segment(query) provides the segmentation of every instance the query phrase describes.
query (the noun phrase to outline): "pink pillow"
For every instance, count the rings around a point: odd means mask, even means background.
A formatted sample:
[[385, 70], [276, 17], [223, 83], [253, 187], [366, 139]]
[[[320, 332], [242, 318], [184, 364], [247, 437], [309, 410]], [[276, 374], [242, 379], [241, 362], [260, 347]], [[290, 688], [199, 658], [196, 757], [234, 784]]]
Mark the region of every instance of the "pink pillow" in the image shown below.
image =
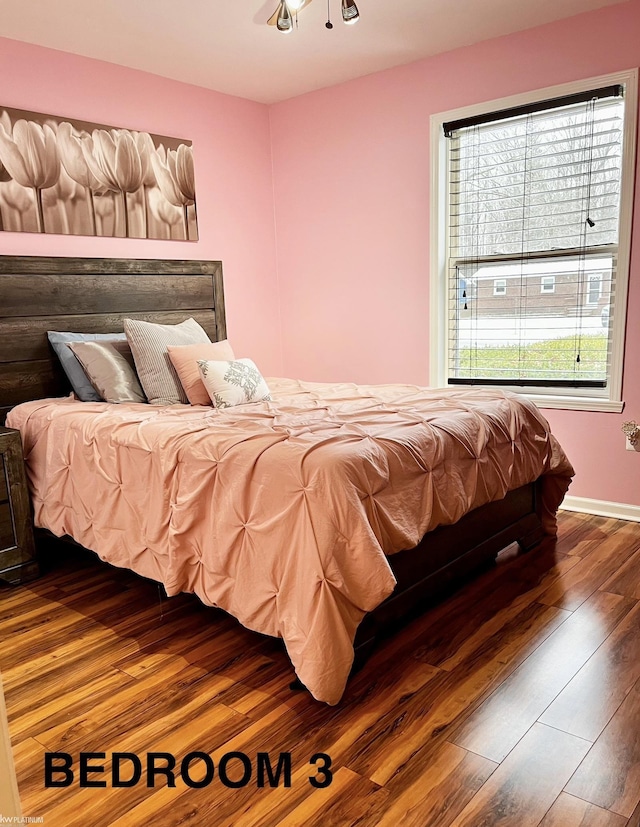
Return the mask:
[[198, 360], [227, 361], [235, 361], [235, 355], [227, 339], [219, 342], [177, 346], [168, 346], [167, 351], [184, 390], [191, 405], [212, 405], [211, 400], [203, 383], [198, 365]]

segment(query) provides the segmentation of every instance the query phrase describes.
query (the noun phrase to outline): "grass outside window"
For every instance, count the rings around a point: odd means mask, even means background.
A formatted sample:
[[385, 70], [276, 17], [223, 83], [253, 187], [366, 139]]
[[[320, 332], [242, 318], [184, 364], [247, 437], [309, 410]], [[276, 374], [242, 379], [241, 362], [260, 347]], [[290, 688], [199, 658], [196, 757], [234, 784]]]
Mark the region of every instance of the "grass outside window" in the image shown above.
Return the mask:
[[[504, 379], [506, 383], [523, 377], [543, 380], [559, 376], [573, 376], [577, 379], [605, 381], [607, 376], [607, 335], [603, 333], [583, 335], [579, 340], [574, 336], [559, 338], [519, 345], [494, 345], [470, 348], [462, 347], [459, 352], [459, 367], [457, 374], [460, 378], [489, 379]], [[577, 353], [581, 356], [577, 362]]]

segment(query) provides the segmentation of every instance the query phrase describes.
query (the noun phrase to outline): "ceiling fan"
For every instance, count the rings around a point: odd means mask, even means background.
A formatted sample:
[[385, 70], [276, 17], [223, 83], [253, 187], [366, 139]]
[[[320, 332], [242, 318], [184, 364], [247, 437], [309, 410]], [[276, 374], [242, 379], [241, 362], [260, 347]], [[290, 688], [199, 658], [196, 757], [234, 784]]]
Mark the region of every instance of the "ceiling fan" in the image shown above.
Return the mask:
[[[312, 0], [280, 0], [275, 11], [267, 21], [268, 25], [276, 26], [278, 30], [287, 33], [293, 31], [294, 25], [294, 20], [297, 24], [297, 14], [312, 2]], [[357, 22], [359, 18], [359, 12], [355, 0], [341, 0], [342, 12], [343, 21], [347, 24], [353, 24]], [[329, 29], [334, 28], [329, 17], [325, 25]]]

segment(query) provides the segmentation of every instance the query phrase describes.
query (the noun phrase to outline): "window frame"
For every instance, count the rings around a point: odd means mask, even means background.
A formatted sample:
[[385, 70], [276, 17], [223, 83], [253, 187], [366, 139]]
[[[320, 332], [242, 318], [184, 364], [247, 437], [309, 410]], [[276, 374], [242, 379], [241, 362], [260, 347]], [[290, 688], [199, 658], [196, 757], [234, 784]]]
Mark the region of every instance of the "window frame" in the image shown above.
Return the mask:
[[506, 385], [500, 387], [524, 395], [542, 407], [563, 409], [622, 412], [622, 387], [633, 208], [635, 177], [638, 107], [638, 68], [564, 84], [431, 115], [430, 319], [430, 385], [434, 387], [448, 387], [448, 354], [449, 328], [447, 308], [448, 207], [449, 153], [443, 130], [444, 123], [616, 84], [625, 85], [625, 117], [623, 132], [622, 174], [616, 280], [616, 307], [614, 311], [611, 335], [611, 356], [609, 382], [602, 391], [591, 388], [563, 388], [561, 395], [556, 388], [535, 388], [526, 390], [521, 387]]
[[503, 278], [493, 279], [493, 296], [498, 296], [498, 297], [507, 295], [507, 279]]

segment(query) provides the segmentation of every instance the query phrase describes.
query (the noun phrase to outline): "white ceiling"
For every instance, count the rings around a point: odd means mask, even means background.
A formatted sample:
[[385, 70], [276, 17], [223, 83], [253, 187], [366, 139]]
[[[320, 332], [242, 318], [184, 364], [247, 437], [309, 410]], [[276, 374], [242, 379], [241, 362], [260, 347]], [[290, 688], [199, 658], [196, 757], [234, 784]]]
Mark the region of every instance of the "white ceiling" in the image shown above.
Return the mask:
[[0, 6], [0, 35], [139, 69], [257, 101], [270, 103], [454, 48], [614, 4], [620, 0], [358, 0], [361, 20], [352, 27], [341, 23], [340, 0], [330, 0], [334, 29], [326, 30], [327, 0], [316, 0], [299, 14], [299, 28], [288, 36], [264, 24], [278, 4], [275, 0], [96, 0], [3, 0]]

